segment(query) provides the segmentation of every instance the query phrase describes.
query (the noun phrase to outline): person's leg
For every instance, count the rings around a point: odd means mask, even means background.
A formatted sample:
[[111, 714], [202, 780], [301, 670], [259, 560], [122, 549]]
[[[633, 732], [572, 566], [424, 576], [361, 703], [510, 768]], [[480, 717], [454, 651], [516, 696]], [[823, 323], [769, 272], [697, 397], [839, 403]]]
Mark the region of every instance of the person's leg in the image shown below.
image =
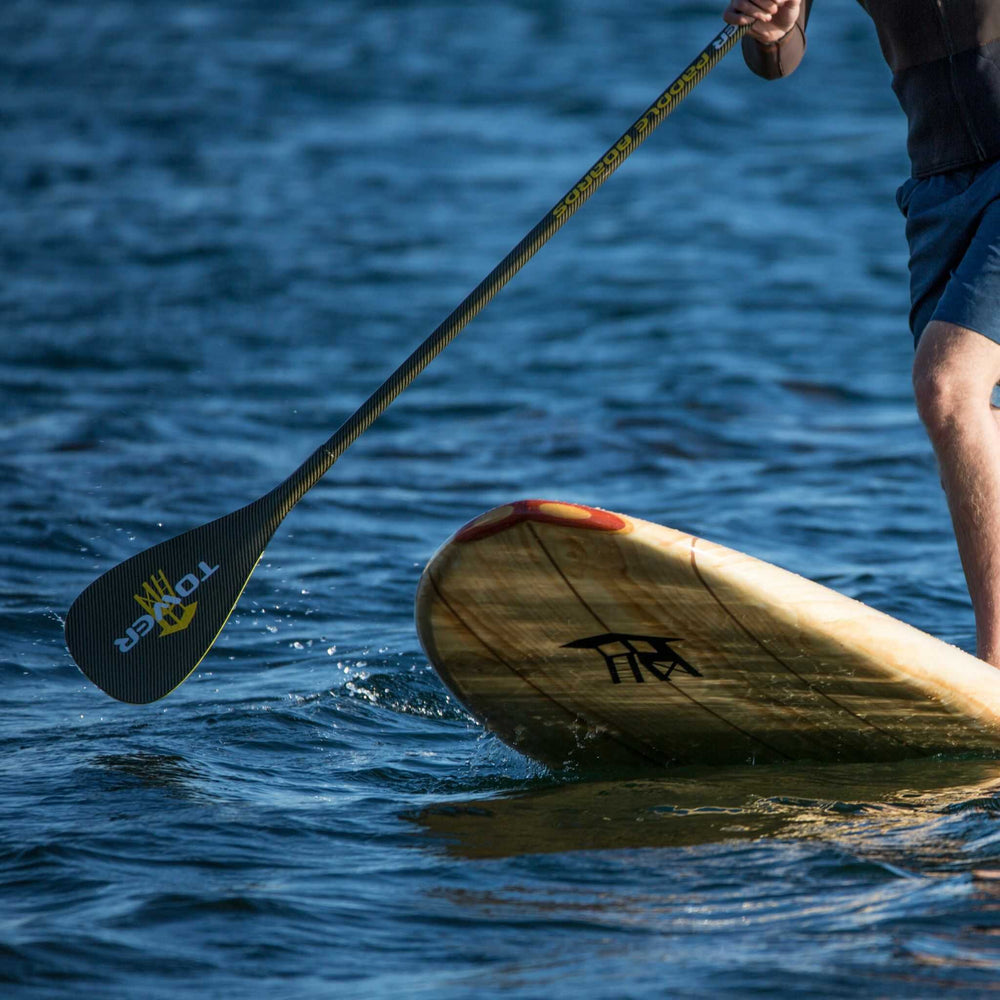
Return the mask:
[[1000, 414], [990, 404], [993, 389], [1000, 379], [1000, 344], [970, 329], [937, 320], [929, 322], [916, 347], [913, 375], [917, 407], [936, 454], [975, 615], [978, 656], [1000, 668]]

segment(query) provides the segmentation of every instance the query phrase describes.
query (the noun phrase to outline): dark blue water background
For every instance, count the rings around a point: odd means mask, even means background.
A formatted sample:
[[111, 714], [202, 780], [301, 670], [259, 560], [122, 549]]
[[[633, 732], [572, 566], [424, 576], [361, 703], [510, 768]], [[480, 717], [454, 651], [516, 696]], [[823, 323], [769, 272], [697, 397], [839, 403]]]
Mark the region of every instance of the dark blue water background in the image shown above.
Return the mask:
[[[146, 708], [114, 703], [81, 677], [62, 644], [64, 610], [90, 580], [134, 551], [239, 507], [276, 484], [337, 427], [552, 205], [719, 29], [718, 0], [420, 2], [179, 0], [173, 3], [6, 0], [0, 7], [0, 286], [3, 704], [0, 738], [0, 977], [13, 997], [541, 997], [977, 995], [997, 985], [996, 801], [990, 767], [952, 775], [939, 761], [880, 776], [847, 771], [700, 775], [649, 785], [546, 772], [485, 735], [438, 682], [415, 640], [411, 601], [422, 564], [453, 530], [491, 505], [529, 495], [591, 503], [686, 529], [805, 574], [969, 649], [973, 626], [935, 469], [910, 401], [905, 248], [893, 191], [905, 176], [904, 129], [869, 22], [848, 0], [817, 4], [808, 59], [793, 81], [771, 85], [752, 79], [734, 53], [350, 451], [285, 521], [211, 655], [171, 698]], [[484, 836], [469, 830], [467, 802], [481, 801]]]

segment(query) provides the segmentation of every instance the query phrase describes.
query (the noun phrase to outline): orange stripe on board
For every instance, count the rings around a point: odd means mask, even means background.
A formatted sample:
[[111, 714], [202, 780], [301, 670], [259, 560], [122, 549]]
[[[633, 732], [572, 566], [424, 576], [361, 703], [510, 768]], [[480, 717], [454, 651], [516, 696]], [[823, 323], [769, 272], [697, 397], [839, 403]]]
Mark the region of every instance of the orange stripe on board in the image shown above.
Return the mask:
[[583, 505], [550, 500], [528, 499], [499, 506], [481, 515], [460, 529], [452, 540], [456, 542], [470, 542], [500, 533], [525, 522], [533, 522], [554, 524], [566, 527], [617, 533], [627, 533], [633, 530], [631, 522], [625, 518], [613, 513]]

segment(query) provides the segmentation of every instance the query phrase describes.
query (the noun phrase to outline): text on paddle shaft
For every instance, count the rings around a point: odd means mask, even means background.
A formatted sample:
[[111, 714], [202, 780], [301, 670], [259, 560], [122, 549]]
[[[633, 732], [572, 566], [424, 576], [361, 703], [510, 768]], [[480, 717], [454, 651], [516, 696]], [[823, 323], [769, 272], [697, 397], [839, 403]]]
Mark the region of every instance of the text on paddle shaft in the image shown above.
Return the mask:
[[560, 219], [577, 204], [604, 175], [613, 171], [628, 154], [634, 146], [641, 142], [646, 136], [687, 92], [690, 87], [710, 68], [713, 52], [724, 47], [737, 29], [729, 25], [712, 43], [671, 85], [640, 117], [629, 130], [587, 173], [555, 207], [551, 214], [553, 218]]
[[161, 637], [186, 629], [194, 618], [197, 607], [197, 601], [184, 605], [182, 601], [191, 595], [221, 567], [200, 561], [195, 572], [187, 573], [171, 585], [162, 569], [153, 574], [142, 586], [142, 593], [133, 595], [134, 600], [143, 608], [144, 614], [137, 618], [126, 631], [125, 637], [114, 640], [114, 644], [122, 654], [135, 647], [142, 638], [159, 626]]

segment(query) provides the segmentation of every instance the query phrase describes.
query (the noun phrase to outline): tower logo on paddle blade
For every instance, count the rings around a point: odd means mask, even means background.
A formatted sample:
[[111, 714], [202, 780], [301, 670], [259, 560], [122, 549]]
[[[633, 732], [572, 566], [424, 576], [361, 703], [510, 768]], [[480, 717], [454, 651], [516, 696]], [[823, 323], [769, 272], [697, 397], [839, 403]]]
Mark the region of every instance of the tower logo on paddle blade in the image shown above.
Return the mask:
[[564, 644], [563, 648], [593, 649], [601, 655], [609, 672], [612, 684], [620, 684], [622, 680], [619, 667], [628, 667], [636, 683], [645, 683], [644, 670], [660, 681], [669, 681], [675, 670], [679, 668], [691, 676], [702, 677], [700, 672], [672, 648], [671, 643], [684, 641], [675, 637], [665, 637], [619, 633], [605, 633], [580, 639]]
[[197, 572], [187, 573], [172, 584], [162, 569], [154, 573], [141, 587], [142, 593], [132, 595], [144, 612], [126, 631], [125, 637], [113, 640], [120, 653], [127, 652], [137, 644], [141, 638], [159, 627], [160, 638], [185, 630], [191, 623], [196, 613], [198, 602], [182, 603], [183, 599], [188, 597], [204, 582], [219, 569], [220, 565], [210, 566], [206, 561], [198, 563]]

